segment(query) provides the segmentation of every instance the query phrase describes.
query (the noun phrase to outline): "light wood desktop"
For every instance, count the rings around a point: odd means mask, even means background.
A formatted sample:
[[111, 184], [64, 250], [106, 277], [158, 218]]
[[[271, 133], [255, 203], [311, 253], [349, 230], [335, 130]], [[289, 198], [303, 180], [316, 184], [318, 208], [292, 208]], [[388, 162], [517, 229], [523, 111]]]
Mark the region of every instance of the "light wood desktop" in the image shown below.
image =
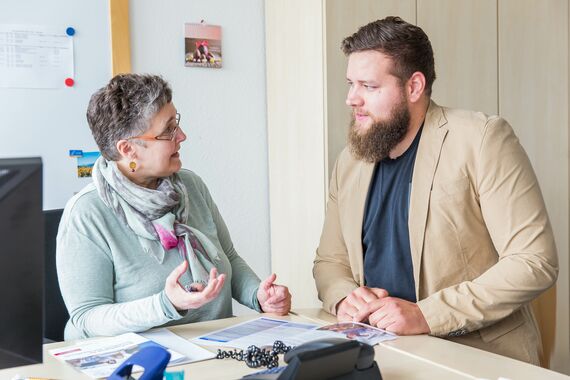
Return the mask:
[[[485, 378], [491, 380], [503, 377], [515, 380], [525, 380], [570, 379], [570, 377], [511, 359], [441, 339], [428, 336], [407, 336], [375, 346], [376, 358], [384, 380], [422, 380], [447, 379], [452, 380]], [[36, 365], [0, 370], [0, 380], [10, 380], [15, 376], [73, 380], [90, 379], [69, 366], [51, 356], [47, 350], [68, 345], [72, 342], [61, 342], [44, 345], [44, 363]], [[186, 380], [209, 379], [238, 379], [243, 375], [258, 371], [248, 368], [244, 363], [229, 359], [219, 360], [214, 359], [175, 367], [168, 367], [167, 371], [177, 371], [184, 370]], [[171, 331], [185, 338], [192, 338], [222, 328], [259, 317], [255, 314], [244, 316], [172, 327]], [[319, 309], [301, 309], [282, 319], [323, 324], [334, 322], [335, 317]], [[279, 364], [283, 364], [282, 357]]]

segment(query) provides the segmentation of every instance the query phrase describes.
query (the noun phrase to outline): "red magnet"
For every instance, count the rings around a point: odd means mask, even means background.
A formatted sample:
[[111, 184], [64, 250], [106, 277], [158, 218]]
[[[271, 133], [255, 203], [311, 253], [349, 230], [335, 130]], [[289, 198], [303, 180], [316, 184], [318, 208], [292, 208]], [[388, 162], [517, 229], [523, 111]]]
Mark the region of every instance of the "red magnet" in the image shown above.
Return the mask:
[[74, 84], [74, 80], [71, 78], [66, 78], [65, 81], [65, 85], [69, 87], [72, 87]]

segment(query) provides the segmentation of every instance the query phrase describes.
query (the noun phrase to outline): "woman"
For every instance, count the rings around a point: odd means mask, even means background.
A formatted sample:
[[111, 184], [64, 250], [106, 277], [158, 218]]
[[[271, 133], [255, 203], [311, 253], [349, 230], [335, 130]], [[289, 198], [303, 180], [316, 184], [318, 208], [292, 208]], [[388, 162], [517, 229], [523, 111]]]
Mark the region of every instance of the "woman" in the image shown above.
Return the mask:
[[290, 311], [291, 297], [287, 288], [274, 284], [274, 274], [262, 282], [234, 249], [228, 230], [206, 186], [198, 176], [191, 171], [183, 170], [178, 151], [186, 136], [179, 126], [180, 117], [172, 102], [172, 90], [160, 76], [127, 74], [117, 76], [91, 97], [87, 112], [88, 123], [102, 155], [93, 167], [93, 182], [72, 198], [65, 207], [57, 239], [57, 267], [61, 291], [70, 315], [65, 332], [65, 340], [71, 339], [143, 331], [156, 326], [180, 324], [232, 316], [231, 297], [254, 310], [285, 315]]

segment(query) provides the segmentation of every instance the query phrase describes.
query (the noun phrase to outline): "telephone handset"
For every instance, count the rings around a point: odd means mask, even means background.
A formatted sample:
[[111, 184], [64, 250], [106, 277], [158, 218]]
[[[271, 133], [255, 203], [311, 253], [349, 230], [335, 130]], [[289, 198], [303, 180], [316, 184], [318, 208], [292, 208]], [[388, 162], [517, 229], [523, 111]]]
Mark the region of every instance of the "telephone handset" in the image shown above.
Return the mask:
[[340, 338], [329, 338], [305, 343], [286, 353], [284, 359], [288, 366], [259, 372], [244, 376], [242, 379], [253, 380], [318, 380], [322, 379], [349, 380], [381, 380], [382, 378], [376, 362], [374, 360], [374, 350], [372, 346], [357, 341]]

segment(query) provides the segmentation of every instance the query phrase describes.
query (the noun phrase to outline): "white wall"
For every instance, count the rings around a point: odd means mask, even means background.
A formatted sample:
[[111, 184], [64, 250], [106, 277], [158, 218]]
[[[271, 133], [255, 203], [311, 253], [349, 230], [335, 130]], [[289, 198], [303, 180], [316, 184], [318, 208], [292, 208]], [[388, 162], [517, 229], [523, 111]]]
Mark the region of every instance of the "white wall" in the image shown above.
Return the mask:
[[[262, 0], [242, 0], [238, 2], [230, 0], [172, 0], [161, 2], [154, 0], [130, 1], [130, 22], [132, 71], [160, 74], [172, 84], [175, 105], [181, 114], [181, 125], [188, 137], [181, 149], [183, 166], [197, 172], [207, 184], [229, 228], [236, 249], [262, 279], [270, 273], [270, 258], [268, 180], [265, 73], [264, 9]], [[223, 69], [212, 69], [184, 67], [184, 43], [183, 26], [185, 22], [199, 22], [203, 19], [207, 24], [222, 25], [222, 41]]]

